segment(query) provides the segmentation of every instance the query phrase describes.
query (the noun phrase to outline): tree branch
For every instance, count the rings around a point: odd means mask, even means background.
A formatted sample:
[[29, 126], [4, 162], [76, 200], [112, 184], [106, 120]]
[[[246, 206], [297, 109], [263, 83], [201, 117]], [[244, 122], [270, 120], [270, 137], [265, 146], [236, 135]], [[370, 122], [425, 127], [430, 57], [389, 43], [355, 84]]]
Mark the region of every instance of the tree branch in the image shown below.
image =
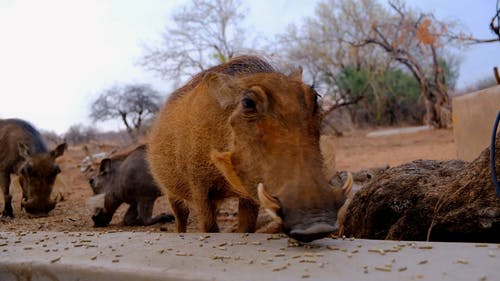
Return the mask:
[[[364, 94], [360, 95], [351, 100], [339, 103], [333, 105], [328, 109], [322, 112], [322, 118], [323, 119], [327, 116], [332, 112], [337, 109], [341, 107], [350, 105], [355, 104], [356, 104], [366, 96], [362, 95]], [[367, 87], [368, 86], [365, 86], [365, 91]], [[363, 91], [364, 93], [364, 90]]]

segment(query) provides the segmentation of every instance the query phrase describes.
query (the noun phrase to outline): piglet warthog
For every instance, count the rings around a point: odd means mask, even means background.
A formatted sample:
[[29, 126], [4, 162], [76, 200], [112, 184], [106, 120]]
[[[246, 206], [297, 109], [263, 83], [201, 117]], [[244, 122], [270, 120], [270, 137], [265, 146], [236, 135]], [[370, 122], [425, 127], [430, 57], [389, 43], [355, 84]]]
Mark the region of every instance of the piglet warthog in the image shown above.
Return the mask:
[[158, 116], [150, 133], [148, 157], [154, 178], [166, 192], [176, 219], [178, 232], [185, 232], [190, 206], [196, 213], [201, 231], [210, 232], [220, 231], [216, 222], [217, 208], [222, 199], [232, 196], [239, 196], [238, 232], [254, 232], [260, 203], [277, 219], [281, 221], [285, 233], [298, 240], [307, 242], [324, 237], [336, 230], [337, 212], [345, 200], [345, 194], [350, 188], [350, 182], [343, 188], [331, 188], [323, 172], [323, 163], [319, 145], [321, 115], [315, 90], [302, 82], [301, 69], [287, 76], [274, 70], [272, 66], [260, 58], [249, 56], [243, 56], [198, 74], [185, 86], [174, 92]]
[[51, 151], [48, 150], [39, 132], [31, 125], [23, 120], [15, 119], [5, 119], [0, 121], [0, 186], [2, 190], [5, 205], [2, 215], [8, 217], [13, 217], [13, 211], [11, 203], [12, 197], [9, 192], [10, 186], [10, 178], [11, 174], [18, 174], [23, 196], [21, 205], [28, 213], [37, 214], [45, 214], [55, 208], [57, 201], [50, 197], [56, 177], [61, 171], [60, 167], [55, 163], [56, 158], [62, 155], [67, 146], [64, 142]]
[[130, 205], [123, 220], [124, 225], [149, 225], [161, 222], [169, 222], [174, 220], [173, 215], [163, 213], [154, 217], [152, 215], [155, 200], [163, 194], [155, 183], [150, 173], [146, 160], [146, 150], [145, 145], [141, 145], [130, 152], [103, 159], [98, 170], [96, 175], [90, 177], [89, 182], [95, 194], [103, 199], [100, 206], [95, 206], [96, 208], [92, 217], [95, 226], [99, 227], [108, 225], [117, 209], [122, 203], [126, 203]]

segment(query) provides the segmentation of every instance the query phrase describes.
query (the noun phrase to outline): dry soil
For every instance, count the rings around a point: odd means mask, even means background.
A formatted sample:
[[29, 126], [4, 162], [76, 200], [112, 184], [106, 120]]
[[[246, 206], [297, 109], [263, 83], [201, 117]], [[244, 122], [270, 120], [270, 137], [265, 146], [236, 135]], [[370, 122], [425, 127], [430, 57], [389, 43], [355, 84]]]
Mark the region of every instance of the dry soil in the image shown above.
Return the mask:
[[[85, 203], [92, 193], [86, 177], [80, 171], [79, 165], [85, 154], [81, 146], [69, 147], [69, 148], [58, 161], [63, 171], [60, 175], [55, 191], [61, 192], [64, 198], [47, 217], [33, 217], [20, 210], [21, 192], [18, 186], [11, 186], [15, 219], [0, 218], [0, 231], [35, 231], [39, 230], [62, 231], [102, 231], [119, 229], [130, 231], [174, 231], [174, 224], [155, 225], [146, 227], [125, 227], [120, 223], [127, 206], [123, 204], [115, 215], [109, 227], [96, 229], [93, 225], [91, 218], [91, 212]], [[402, 135], [385, 136], [367, 139], [366, 134], [374, 130], [356, 130], [338, 138], [336, 148], [336, 156], [337, 170], [357, 171], [363, 169], [388, 165], [393, 166], [419, 159], [447, 160], [456, 158], [456, 150], [451, 130], [434, 130]], [[223, 232], [229, 232], [233, 229], [236, 222], [236, 200], [230, 200], [221, 207], [219, 215], [219, 224]], [[154, 213], [169, 212], [166, 199], [162, 197], [157, 200]], [[197, 232], [195, 219], [191, 216], [188, 232]], [[0, 208], [3, 208], [3, 198], [0, 198]]]

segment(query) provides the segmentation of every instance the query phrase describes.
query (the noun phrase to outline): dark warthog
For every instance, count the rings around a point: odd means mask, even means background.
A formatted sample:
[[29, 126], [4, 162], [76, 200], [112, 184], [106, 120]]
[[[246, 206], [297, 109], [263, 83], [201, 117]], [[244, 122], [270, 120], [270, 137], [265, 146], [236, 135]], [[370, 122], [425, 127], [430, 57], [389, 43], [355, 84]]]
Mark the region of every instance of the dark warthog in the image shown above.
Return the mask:
[[146, 159], [146, 150], [145, 145], [142, 145], [128, 153], [117, 155], [111, 158], [106, 158], [102, 160], [96, 175], [90, 177], [89, 182], [93, 190], [94, 194], [100, 194], [92, 200], [102, 202], [94, 204], [95, 209], [92, 218], [96, 227], [107, 226], [111, 220], [113, 215], [117, 209], [122, 203], [126, 203], [130, 205], [123, 220], [123, 225], [149, 225], [161, 222], [170, 222], [174, 220], [173, 215], [163, 213], [152, 218], [153, 207], [156, 199], [163, 194], [155, 183], [149, 171]]
[[281, 221], [286, 234], [301, 241], [310, 241], [324, 237], [336, 230], [337, 211], [345, 201], [345, 194], [350, 188], [350, 182], [343, 188], [331, 188], [323, 172], [323, 162], [319, 146], [321, 114], [317, 101], [317, 93], [309, 86], [302, 82], [301, 69], [287, 76], [274, 70], [268, 63], [258, 57], [244, 56], [196, 75], [187, 85], [174, 92], [158, 116], [150, 132], [148, 158], [154, 178], [166, 192], [176, 219], [178, 232], [185, 232], [189, 213], [188, 205], [195, 210], [201, 231], [210, 232], [220, 231], [216, 222], [217, 208], [222, 199], [232, 196], [239, 196], [238, 232], [254, 232], [260, 203], [276, 218]]
[[11, 174], [18, 174], [23, 194], [21, 205], [28, 213], [37, 214], [45, 214], [55, 208], [57, 201], [50, 197], [56, 177], [61, 171], [60, 167], [55, 163], [56, 158], [62, 155], [66, 147], [66, 143], [59, 144], [54, 150], [49, 152], [40, 134], [33, 126], [23, 120], [15, 119], [5, 119], [0, 121], [0, 186], [2, 190], [5, 205], [2, 215], [8, 217], [13, 217], [13, 211], [11, 203], [12, 197], [9, 191]]

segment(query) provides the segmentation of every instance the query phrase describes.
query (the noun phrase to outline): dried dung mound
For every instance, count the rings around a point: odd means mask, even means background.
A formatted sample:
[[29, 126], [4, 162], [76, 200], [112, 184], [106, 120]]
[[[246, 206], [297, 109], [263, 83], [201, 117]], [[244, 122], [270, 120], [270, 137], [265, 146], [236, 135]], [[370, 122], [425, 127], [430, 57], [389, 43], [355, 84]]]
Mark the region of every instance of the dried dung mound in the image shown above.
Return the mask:
[[[496, 195], [489, 167], [489, 148], [486, 148], [477, 159], [470, 163], [458, 160], [447, 161], [419, 160], [384, 170], [361, 188], [354, 197], [347, 210], [344, 225], [344, 232], [347, 236], [374, 239], [411, 240], [490, 242], [500, 243], [500, 200]], [[500, 170], [500, 133], [496, 139], [496, 145], [495, 162], [497, 174]]]

